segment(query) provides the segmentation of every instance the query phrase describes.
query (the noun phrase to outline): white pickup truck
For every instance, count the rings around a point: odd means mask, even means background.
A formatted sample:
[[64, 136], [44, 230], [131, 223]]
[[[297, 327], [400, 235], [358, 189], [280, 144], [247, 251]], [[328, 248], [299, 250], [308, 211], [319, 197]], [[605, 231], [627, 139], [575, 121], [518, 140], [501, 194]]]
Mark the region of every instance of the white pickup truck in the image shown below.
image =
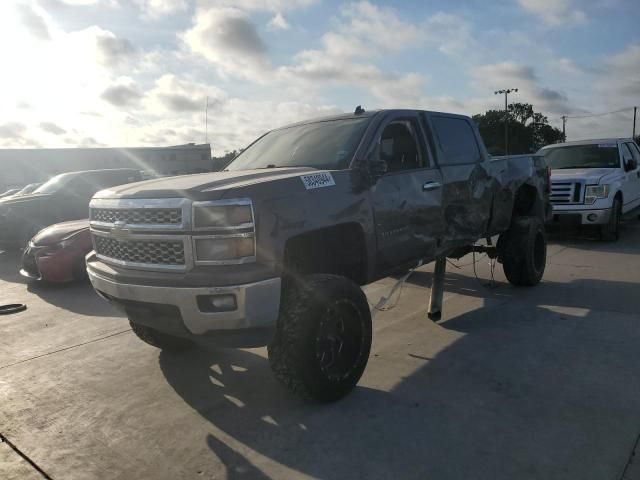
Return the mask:
[[629, 138], [614, 138], [570, 142], [545, 146], [538, 153], [543, 154], [548, 165], [551, 169], [551, 193], [550, 198], [553, 208], [553, 214], [549, 220], [550, 225], [591, 225], [598, 226], [603, 240], [614, 241], [618, 239], [619, 231], [619, 223], [622, 216], [640, 208], [640, 147]]

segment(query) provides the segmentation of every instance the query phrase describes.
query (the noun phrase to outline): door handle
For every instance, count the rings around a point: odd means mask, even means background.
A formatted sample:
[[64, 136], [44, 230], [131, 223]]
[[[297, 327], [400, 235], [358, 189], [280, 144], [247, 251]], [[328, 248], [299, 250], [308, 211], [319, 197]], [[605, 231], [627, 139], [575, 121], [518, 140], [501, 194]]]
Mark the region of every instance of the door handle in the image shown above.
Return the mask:
[[429, 181], [422, 186], [423, 191], [429, 191], [437, 189], [441, 187], [441, 182]]

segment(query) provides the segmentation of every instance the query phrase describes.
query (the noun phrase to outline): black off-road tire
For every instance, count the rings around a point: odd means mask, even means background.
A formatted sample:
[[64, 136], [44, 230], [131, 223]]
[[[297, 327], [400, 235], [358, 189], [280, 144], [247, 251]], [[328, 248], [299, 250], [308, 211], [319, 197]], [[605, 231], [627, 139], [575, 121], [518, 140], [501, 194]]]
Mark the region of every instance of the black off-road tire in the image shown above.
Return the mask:
[[138, 338], [148, 344], [163, 350], [174, 351], [186, 350], [194, 345], [190, 340], [161, 332], [150, 327], [136, 323], [130, 319], [130, 326]]
[[620, 221], [622, 214], [622, 204], [620, 198], [616, 197], [613, 202], [612, 209], [609, 222], [607, 224], [600, 226], [600, 235], [602, 240], [610, 242], [617, 241], [619, 238], [619, 233]]
[[350, 392], [358, 382], [367, 364], [370, 351], [372, 336], [371, 314], [366, 297], [357, 284], [342, 276], [325, 274], [307, 275], [297, 282], [290, 281], [284, 290], [276, 334], [268, 347], [269, 361], [276, 378], [291, 391], [303, 399], [324, 402], [336, 401]]
[[88, 274], [86, 270], [86, 263], [84, 258], [79, 259], [73, 266], [72, 270], [73, 280], [76, 282], [88, 282]]
[[503, 265], [503, 271], [509, 282], [515, 286], [533, 286], [539, 283], [543, 276], [546, 264], [546, 258], [547, 244], [544, 225], [538, 217], [523, 216], [515, 219], [509, 229], [500, 236], [498, 243], [499, 258]]

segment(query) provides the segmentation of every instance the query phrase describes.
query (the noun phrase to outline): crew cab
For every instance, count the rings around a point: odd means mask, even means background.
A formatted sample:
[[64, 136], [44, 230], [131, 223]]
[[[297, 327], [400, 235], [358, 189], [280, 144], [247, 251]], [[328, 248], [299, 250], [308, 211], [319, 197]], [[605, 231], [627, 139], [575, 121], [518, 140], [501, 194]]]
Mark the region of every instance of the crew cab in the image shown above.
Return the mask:
[[105, 188], [142, 180], [139, 171], [134, 169], [106, 169], [104, 170], [93, 170], [64, 173], [53, 177], [29, 194], [0, 200], [0, 245], [24, 247], [31, 238], [43, 228], [61, 222], [88, 218], [89, 201], [96, 192]]
[[277, 378], [300, 397], [332, 402], [354, 388], [367, 363], [372, 336], [370, 308], [360, 286], [396, 272], [464, 251], [477, 240], [501, 234], [496, 248], [508, 280], [515, 285], [536, 285], [544, 273], [546, 254], [544, 221], [548, 212], [548, 172], [542, 156], [524, 156], [491, 159], [473, 122], [467, 116], [414, 110], [387, 110], [367, 112], [359, 108], [353, 113], [297, 123], [270, 131], [250, 145], [222, 172], [157, 179], [104, 190], [96, 194], [90, 204], [90, 226], [95, 251], [87, 257], [87, 273], [97, 293], [125, 311], [135, 332], [143, 341], [161, 348], [186, 348], [195, 343], [233, 347], [268, 346], [270, 364]]
[[619, 235], [619, 224], [622, 216], [640, 207], [640, 148], [632, 139], [622, 138], [609, 138], [548, 145], [540, 150], [551, 170], [551, 178], [552, 190], [550, 200], [553, 206], [553, 213], [549, 223], [553, 225], [593, 225], [599, 228], [603, 240], [610, 241], [617, 240]]

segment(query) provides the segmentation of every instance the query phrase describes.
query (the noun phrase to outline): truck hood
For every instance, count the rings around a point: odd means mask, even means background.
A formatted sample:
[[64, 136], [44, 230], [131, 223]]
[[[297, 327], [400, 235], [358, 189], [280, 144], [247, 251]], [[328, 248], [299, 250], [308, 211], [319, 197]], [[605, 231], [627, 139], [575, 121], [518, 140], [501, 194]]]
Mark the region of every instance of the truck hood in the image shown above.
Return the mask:
[[574, 169], [566, 169], [552, 170], [551, 175], [551, 181], [572, 181], [587, 180], [587, 183], [596, 184], [605, 176], [618, 171], [614, 168], [578, 168]]
[[93, 197], [102, 199], [117, 198], [188, 198], [197, 199], [206, 194], [207, 199], [215, 200], [222, 197], [226, 190], [293, 177], [315, 171], [315, 169], [307, 167], [287, 167], [283, 168], [257, 169], [253, 170], [214, 172], [210, 173], [158, 178], [111, 188], [99, 192]]
[[89, 219], [84, 220], [76, 220], [52, 225], [40, 231], [32, 240], [36, 246], [42, 246], [51, 245], [59, 242], [66, 238], [84, 231], [85, 229], [88, 235], [89, 223]]

